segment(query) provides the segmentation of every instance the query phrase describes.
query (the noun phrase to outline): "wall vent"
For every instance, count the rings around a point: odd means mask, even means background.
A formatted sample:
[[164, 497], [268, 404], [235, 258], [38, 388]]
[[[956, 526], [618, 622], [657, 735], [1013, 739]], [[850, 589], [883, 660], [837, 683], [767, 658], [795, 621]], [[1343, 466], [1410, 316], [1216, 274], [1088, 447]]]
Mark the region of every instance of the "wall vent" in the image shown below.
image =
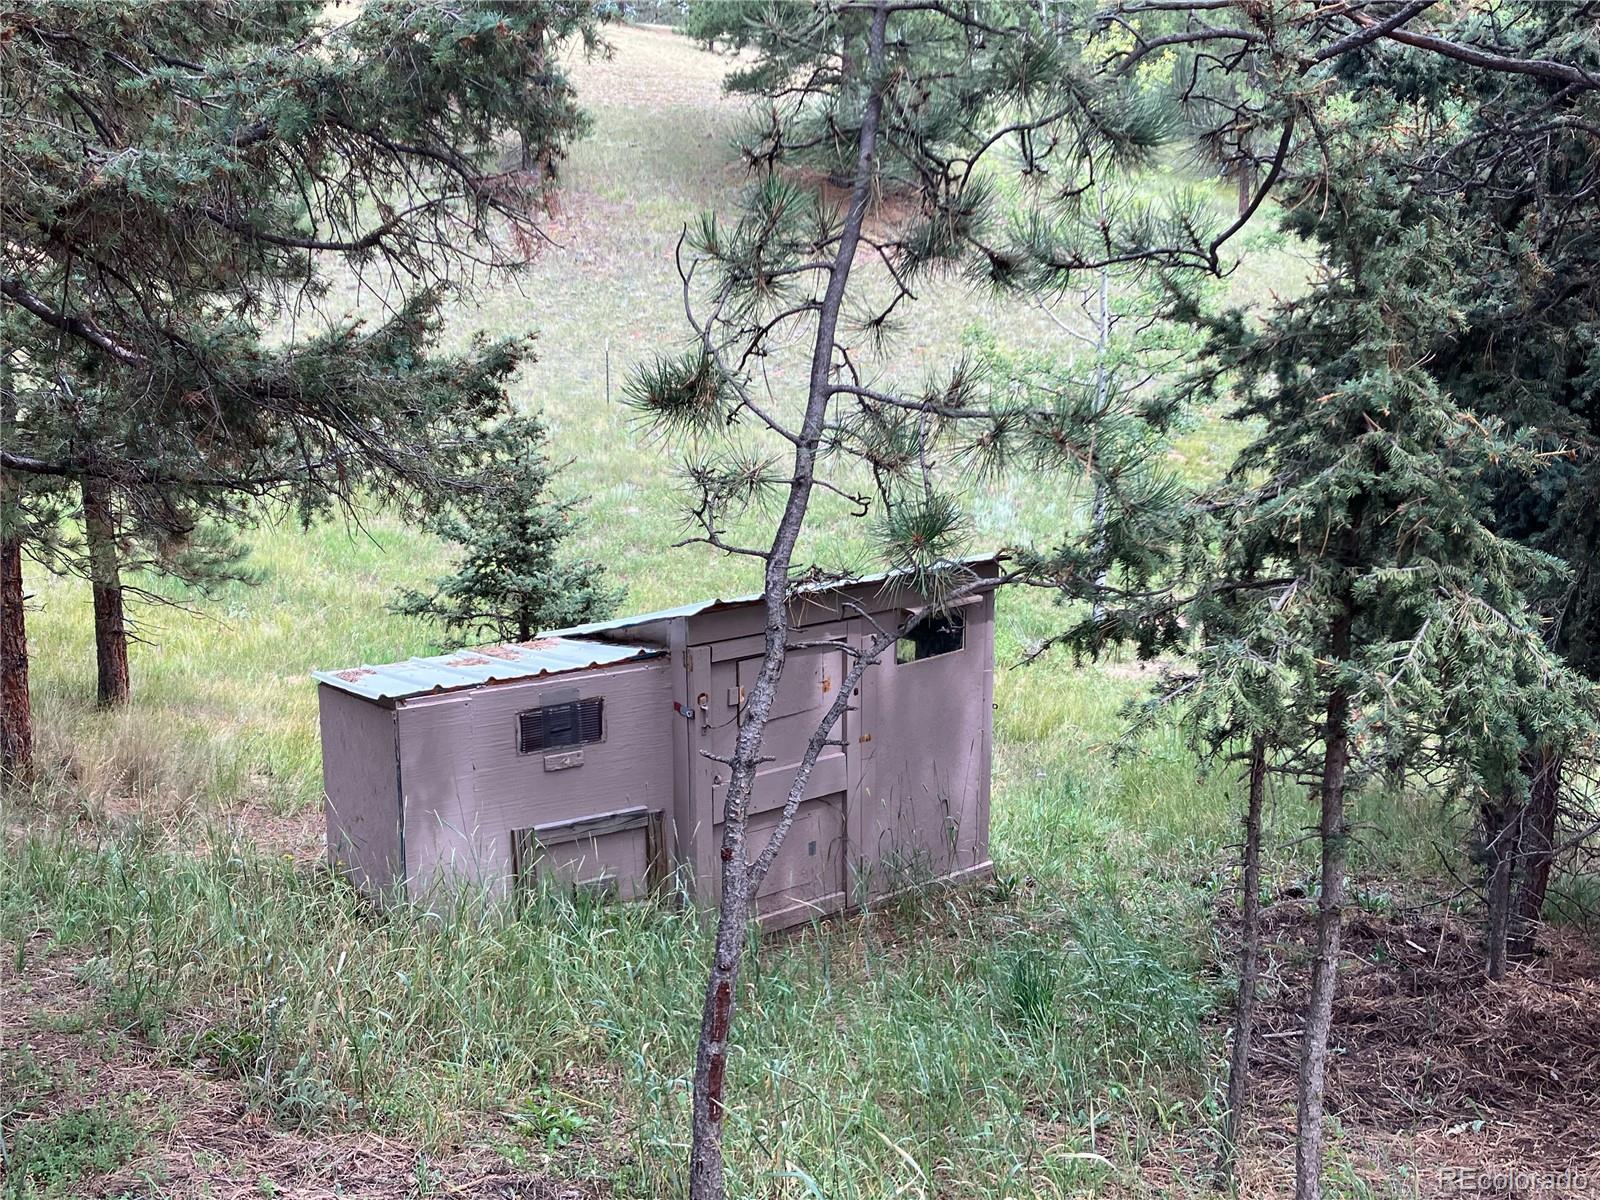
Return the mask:
[[518, 714], [518, 749], [523, 754], [544, 752], [599, 742], [603, 739], [603, 698], [593, 698], [548, 705]]

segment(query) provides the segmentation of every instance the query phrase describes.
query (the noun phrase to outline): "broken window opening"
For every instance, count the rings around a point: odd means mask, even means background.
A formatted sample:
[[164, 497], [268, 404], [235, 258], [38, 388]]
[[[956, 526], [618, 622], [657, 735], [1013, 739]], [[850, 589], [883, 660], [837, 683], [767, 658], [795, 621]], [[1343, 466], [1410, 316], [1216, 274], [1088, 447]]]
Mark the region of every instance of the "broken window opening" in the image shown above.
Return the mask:
[[964, 647], [966, 623], [964, 614], [958, 610], [953, 612], [930, 614], [918, 621], [896, 641], [896, 663], [907, 663], [959, 651]]

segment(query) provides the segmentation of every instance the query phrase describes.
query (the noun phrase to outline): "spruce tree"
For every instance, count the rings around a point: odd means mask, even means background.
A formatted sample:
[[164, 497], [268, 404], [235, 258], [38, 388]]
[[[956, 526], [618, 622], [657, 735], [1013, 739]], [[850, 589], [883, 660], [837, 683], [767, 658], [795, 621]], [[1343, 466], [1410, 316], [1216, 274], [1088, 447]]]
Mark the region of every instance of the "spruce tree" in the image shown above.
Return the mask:
[[[1300, 632], [1283, 624], [1279, 607], [1304, 602], [1299, 572], [1290, 591], [1256, 589], [1282, 567], [1261, 538], [1225, 538], [1208, 526], [1289, 496], [1316, 443], [1280, 458], [1258, 451], [1338, 411], [1335, 392], [1311, 394], [1290, 384], [1317, 362], [1325, 373], [1347, 349], [1348, 328], [1280, 349], [1275, 358], [1282, 409], [1255, 412], [1270, 425], [1252, 463], [1278, 472], [1266, 488], [1223, 489], [1198, 505], [1185, 560], [1205, 581], [1187, 600], [1156, 584], [1148, 593], [1117, 597], [1109, 624], [1156, 644], [1188, 645], [1182, 630], [1200, 628], [1200, 680], [1178, 693], [1197, 704], [1190, 718], [1244, 736], [1255, 726], [1228, 680], [1256, 680], [1259, 693], [1321, 701], [1321, 719], [1285, 722], [1300, 738], [1315, 727], [1328, 739], [1320, 762], [1282, 760], [1293, 776], [1314, 772], [1325, 803], [1325, 882], [1340, 879], [1342, 780], [1352, 754], [1359, 783], [1377, 758], [1449, 782], [1457, 797], [1480, 811], [1490, 909], [1489, 970], [1503, 970], [1508, 927], [1526, 948], [1550, 867], [1562, 750], [1592, 726], [1593, 695], [1541, 651], [1542, 635], [1578, 669], [1594, 575], [1593, 435], [1586, 397], [1596, 396], [1593, 339], [1594, 106], [1600, 97], [1594, 16], [1581, 6], [1518, 4], [1460, 8], [1430, 5], [1249, 6], [1227, 21], [1205, 0], [1108, 5], [1107, 69], [1119, 74], [1165, 69], [1190, 118], [1190, 131], [1230, 174], [1263, 181], [1251, 201], [1240, 195], [1242, 221], [1281, 191], [1295, 231], [1323, 247], [1337, 277], [1378, 280], [1394, 250], [1393, 231], [1411, 224], [1449, 234], [1414, 252], [1437, 257], [1437, 279], [1406, 284], [1397, 274], [1389, 302], [1403, 325], [1417, 299], [1457, 305], [1450, 319], [1396, 331], [1398, 344], [1418, 341], [1412, 382], [1444, 405], [1385, 410], [1413, 421], [1452, 419], [1489, 436], [1452, 485], [1481, 533], [1518, 539], [1533, 551], [1505, 573], [1504, 540], [1436, 552], [1491, 566], [1482, 585], [1510, 606], [1499, 613], [1476, 599], [1424, 618], [1399, 658], [1422, 693], [1397, 704], [1395, 686], [1361, 660], [1365, 637], [1379, 637], [1370, 597], [1326, 598], [1316, 644], [1326, 660], [1354, 659], [1342, 689], [1283, 668]], [[1297, 1193], [1317, 1195], [1321, 1120], [1317, 1037], [1306, 1042]], [[1387, 552], [1358, 508], [1339, 523], [1322, 519], [1328, 568], [1375, 569]], [[1228, 1167], [1249, 1023], [1237, 1022], [1222, 1161]], [[1289, 333], [1312, 307], [1340, 304], [1340, 286], [1323, 281], [1303, 308], [1277, 308], [1265, 320]], [[1332, 994], [1334, 955], [1319, 963], [1313, 1018]], [[1320, 933], [1337, 935], [1337, 889], [1326, 887]], [[1238, 1010], [1248, 1007], [1250, 940], [1247, 923]], [[1104, 593], [1068, 571], [1058, 579], [1075, 596]], [[1241, 320], [1218, 341], [1237, 348], [1254, 335]], [[1226, 633], [1253, 610], [1254, 637]], [[1242, 742], [1254, 777], [1259, 731]], [[1381, 576], [1391, 592], [1414, 566]], [[1252, 371], [1226, 353], [1217, 369]], [[1361, 436], [1354, 427], [1323, 432], [1335, 440]], [[1247, 814], [1246, 877], [1255, 842]], [[1425, 629], [1441, 648], [1425, 652]]]
[[[1323, 151], [1344, 153], [1326, 214], [1299, 219], [1319, 221], [1325, 271], [1306, 298], [1277, 305], [1256, 328], [1235, 317], [1213, 322], [1212, 368], [1234, 378], [1242, 414], [1263, 421], [1265, 433], [1243, 452], [1227, 483], [1200, 503], [1197, 543], [1205, 549], [1197, 617], [1210, 595], [1230, 594], [1226, 626], [1246, 635], [1214, 645], [1206, 668], [1250, 684], [1267, 708], [1297, 697], [1279, 744], [1309, 748], [1294, 768], [1315, 779], [1322, 860], [1314, 964], [1303, 1039], [1296, 1164], [1297, 1197], [1319, 1197], [1325, 1067], [1337, 974], [1350, 831], [1346, 798], [1375, 768], [1369, 746], [1403, 744], [1434, 755], [1462, 798], [1494, 795], [1514, 777], [1530, 723], [1586, 721], [1591, 697], [1547, 647], [1533, 603], [1541, 581], [1560, 574], [1560, 562], [1511, 541], [1495, 531], [1491, 480], [1509, 471], [1533, 471], [1539, 460], [1526, 438], [1474, 413], [1440, 386], [1425, 364], [1462, 334], [1461, 313], [1476, 281], [1454, 274], [1451, 252], [1481, 235], [1457, 208], [1398, 204], [1406, 183], [1380, 173], [1359, 153], [1360, 137], [1341, 145], [1329, 138]], [[1273, 660], [1262, 660], [1262, 646], [1281, 647]], [[1241, 590], [1260, 594], [1252, 604], [1240, 604]]]
[[[1202, 496], [1187, 507], [1184, 533], [1171, 544], [1197, 557], [1195, 576], [1169, 582], [1196, 587], [1192, 593], [1168, 594], [1163, 590], [1119, 602], [1118, 622], [1149, 625], [1164, 647], [1187, 653], [1163, 671], [1154, 693], [1136, 708], [1129, 736], [1175, 717], [1198, 761], [1214, 769], [1236, 769], [1244, 796], [1238, 887], [1239, 947], [1228, 1060], [1214, 1177], [1220, 1187], [1234, 1184], [1238, 1150], [1245, 1136], [1261, 957], [1261, 878], [1266, 800], [1273, 780], [1297, 772], [1295, 731], [1315, 723], [1315, 695], [1298, 690], [1289, 662], [1293, 649], [1278, 639], [1272, 616], [1292, 580], [1260, 573], [1268, 563], [1252, 557], [1225, 559], [1210, 556], [1254, 547], [1216, 542], [1207, 536], [1211, 511], [1210, 498]], [[1172, 624], [1174, 613], [1182, 613], [1181, 624]]]
[[[1480, 415], [1507, 419], [1540, 449], [1534, 474], [1501, 473], [1494, 508], [1498, 531], [1566, 562], [1571, 567], [1536, 598], [1550, 643], [1580, 673], [1600, 679], [1596, 504], [1600, 491], [1596, 345], [1595, 133], [1600, 111], [1600, 27], [1582, 5], [1510, 4], [1481, 9], [1410, 4], [1381, 14], [1346, 8], [1252, 13], [1253, 29], [1221, 29], [1204, 8], [1179, 1], [1128, 19], [1144, 23], [1130, 58], [1190, 53], [1199, 47], [1238, 47], [1231, 59], [1201, 53], [1175, 70], [1202, 138], [1255, 174], [1279, 175], [1286, 201], [1322, 208], [1326, 161], [1314, 156], [1314, 143], [1292, 141], [1291, 115], [1308, 114], [1319, 141], [1330, 125], [1364, 142], [1360, 160], [1407, 184], [1381, 198], [1398, 214], [1436, 201], [1455, 205], [1475, 236], [1437, 247], [1479, 285], [1463, 302], [1461, 334], [1436, 348], [1426, 367], [1439, 384]], [[1553, 715], [1545, 726], [1526, 730], [1518, 777], [1479, 807], [1474, 852], [1482, 864], [1487, 908], [1486, 958], [1491, 976], [1503, 974], [1510, 960], [1530, 954], [1561, 835], [1566, 761], [1577, 745], [1569, 723]], [[1249, 161], [1276, 125], [1285, 131], [1278, 154]], [[1315, 241], [1322, 236], [1320, 223], [1301, 217], [1295, 229]]]
[[[1429, 361], [1429, 372], [1473, 411], [1512, 422], [1542, 453], [1532, 478], [1510, 473], [1499, 479], [1495, 509], [1500, 532], [1566, 562], [1569, 569], [1539, 601], [1550, 645], [1583, 676], [1600, 682], [1600, 229], [1596, 163], [1600, 161], [1600, 93], [1528, 74], [1499, 78], [1457, 61], [1426, 62], [1416, 55], [1364, 62], [1351, 87], [1412, 104], [1430, 115], [1429, 126], [1403, 141], [1373, 131], [1368, 154], [1391, 162], [1421, 196], [1455, 196], [1480, 235], [1462, 247], [1456, 270], [1479, 281], [1463, 310], [1463, 334]], [[1512, 960], [1531, 956], [1558, 845], [1565, 839], [1561, 818], [1577, 792], [1565, 782], [1566, 766], [1578, 747], [1572, 728], [1557, 715], [1542, 726], [1529, 727], [1517, 777], [1481, 807], [1478, 836], [1488, 907], [1486, 956], [1491, 976], [1502, 976]], [[1576, 4], [1492, 8], [1475, 17], [1475, 32], [1507, 53], [1555, 56], [1600, 78], [1600, 22]]]
[[503, 456], [483, 472], [474, 489], [423, 521], [430, 533], [461, 548], [456, 571], [435, 581], [431, 592], [407, 590], [396, 603], [397, 612], [439, 620], [452, 638], [472, 638], [527, 642], [537, 631], [602, 619], [613, 612], [620, 594], [604, 585], [604, 569], [594, 561], [572, 558], [563, 552], [563, 545], [577, 530], [574, 502], [549, 495], [553, 472], [544, 452], [545, 432], [536, 418], [518, 418], [507, 421], [495, 434], [504, 446]]

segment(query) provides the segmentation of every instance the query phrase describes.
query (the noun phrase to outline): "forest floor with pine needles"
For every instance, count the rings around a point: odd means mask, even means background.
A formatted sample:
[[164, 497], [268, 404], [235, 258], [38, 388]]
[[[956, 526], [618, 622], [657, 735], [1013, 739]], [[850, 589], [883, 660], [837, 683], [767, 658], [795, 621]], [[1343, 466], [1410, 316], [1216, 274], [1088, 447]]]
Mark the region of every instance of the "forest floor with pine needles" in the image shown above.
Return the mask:
[[[1476, 921], [1426, 900], [1415, 907], [1364, 910], [1346, 923], [1328, 1079], [1328, 1110], [1335, 1115], [1350, 1166], [1379, 1195], [1387, 1182], [1410, 1179], [1418, 1196], [1534, 1194], [1537, 1184], [1462, 1187], [1461, 1178], [1490, 1180], [1511, 1165], [1531, 1178], [1559, 1179], [1565, 1171], [1585, 1179], [1559, 1194], [1600, 1196], [1600, 1145], [1594, 1100], [1600, 1093], [1600, 957], [1591, 939], [1560, 928], [1545, 932], [1538, 960], [1494, 983], [1484, 981], [1480, 927]], [[1292, 1187], [1293, 1111], [1298, 1082], [1298, 1045], [1315, 937], [1314, 920], [1301, 897], [1281, 897], [1263, 913], [1269, 955], [1254, 1058], [1256, 1144], [1243, 1173], [1244, 1195], [1288, 1194]]]
[[[188, 609], [141, 607], [129, 709], [96, 711], [87, 591], [80, 581], [28, 578], [43, 779], [34, 793], [7, 798], [0, 869], [0, 1111], [7, 1197], [661, 1197], [681, 1194], [693, 1034], [708, 938], [696, 915], [668, 907], [591, 908], [551, 894], [518, 915], [473, 907], [376, 913], [324, 868], [314, 670], [438, 650], [436, 630], [386, 611], [395, 592], [440, 572], [447, 548], [377, 512], [360, 526], [269, 524], [250, 535], [260, 582], [194, 597], [150, 581]], [[1015, 664], [1063, 618], [1038, 596], [999, 600], [993, 879], [963, 892], [921, 886], [884, 908], [803, 929], [765, 945], [746, 985], [729, 1088], [740, 1108], [729, 1134], [734, 1194], [778, 1198], [1209, 1196], [1230, 984], [1238, 795], [1231, 777], [1203, 770], [1173, 730], [1152, 730], [1128, 756], [1113, 756], [1127, 702], [1145, 693], [1153, 671], [1135, 662]], [[1491, 987], [1475, 971], [1475, 906], [1438, 867], [1463, 844], [1460, 824], [1428, 795], [1358, 797], [1350, 933], [1334, 1036], [1330, 1192], [1342, 1198], [1498, 1194], [1441, 1180], [1442, 1166], [1587, 1170], [1600, 1181], [1600, 987], [1592, 939], [1553, 928], [1542, 961]], [[620, 28], [615, 59], [575, 67], [594, 133], [573, 150], [547, 246], [522, 278], [460, 306], [451, 336], [539, 330], [540, 361], [519, 379], [518, 401], [544, 412], [571, 491], [585, 496], [581, 551], [609, 563], [636, 610], [751, 589], [741, 564], [683, 548], [671, 456], [639, 441], [618, 398], [629, 365], [684, 338], [672, 246], [685, 220], [730, 196], [742, 178], [728, 144], [738, 109], [719, 89], [726, 63], [661, 30]], [[1315, 865], [1303, 795], [1275, 795], [1264, 884], [1274, 901], [1258, 1093], [1241, 1168], [1248, 1197], [1286, 1189], [1295, 1042]], [[922, 297], [894, 361], [915, 375], [951, 358], [975, 332], [1020, 347], [1059, 336], [1043, 314], [949, 288]], [[975, 483], [967, 499], [981, 546], [1049, 535], [1082, 520], [1085, 497], [1073, 481]], [[1227, 286], [1242, 303], [1299, 287], [1305, 259], [1263, 233]], [[1214, 414], [1196, 414], [1172, 459], [1191, 482], [1214, 478], [1249, 434]], [[865, 531], [825, 504], [803, 554], [847, 564], [865, 556]]]

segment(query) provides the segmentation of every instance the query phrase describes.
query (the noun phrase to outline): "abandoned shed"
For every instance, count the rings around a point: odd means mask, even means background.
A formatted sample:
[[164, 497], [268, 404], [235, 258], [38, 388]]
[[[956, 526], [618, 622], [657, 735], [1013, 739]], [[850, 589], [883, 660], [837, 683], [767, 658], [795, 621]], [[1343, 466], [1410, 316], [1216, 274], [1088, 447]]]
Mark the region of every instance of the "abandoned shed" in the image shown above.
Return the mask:
[[[660, 889], [674, 871], [700, 899], [715, 900], [726, 767], [702, 753], [731, 754], [744, 697], [762, 661], [764, 617], [759, 597], [711, 601], [553, 632], [534, 641], [318, 674], [330, 853], [355, 882], [376, 895], [422, 896], [437, 883], [469, 879], [498, 892], [548, 879], [629, 899]], [[800, 756], [848, 665], [847, 648], [865, 645], [887, 622], [915, 621], [890, 654], [869, 670], [814, 769], [793, 826], [757, 901], [769, 928], [851, 907], [919, 880], [962, 877], [987, 870], [993, 687], [993, 592], [917, 620], [927, 601], [894, 574], [804, 590], [791, 603], [794, 642], [773, 705], [748, 823], [753, 855], [776, 825]], [[980, 577], [995, 575], [993, 559], [969, 564]]]

